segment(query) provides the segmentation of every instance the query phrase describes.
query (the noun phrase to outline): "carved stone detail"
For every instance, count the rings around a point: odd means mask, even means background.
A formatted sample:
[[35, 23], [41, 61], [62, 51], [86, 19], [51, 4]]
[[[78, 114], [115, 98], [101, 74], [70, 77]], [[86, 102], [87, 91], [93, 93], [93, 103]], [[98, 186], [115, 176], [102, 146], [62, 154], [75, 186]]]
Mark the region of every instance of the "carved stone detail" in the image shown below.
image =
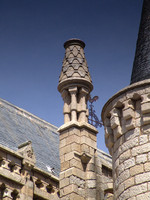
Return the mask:
[[[115, 200], [120, 199], [124, 199], [137, 198], [138, 192], [141, 186], [145, 185], [145, 191], [142, 191], [142, 197], [144, 200], [149, 192], [146, 185], [150, 180], [147, 176], [150, 172], [149, 167], [145, 172], [145, 166], [149, 165], [150, 140], [149, 133], [150, 135], [150, 80], [146, 80], [141, 82], [134, 84], [125, 88], [112, 97], [106, 104], [103, 109], [102, 116], [105, 128], [105, 138], [106, 144], [112, 157], [113, 163], [113, 172]], [[137, 189], [135, 192], [135, 187]]]
[[32, 144], [31, 141], [28, 141], [22, 144], [18, 147], [18, 152], [24, 157], [23, 164], [27, 164], [29, 166], [34, 166], [36, 162], [35, 156], [32, 148]]
[[70, 121], [79, 122], [84, 122], [88, 123], [88, 120], [89, 112], [87, 108], [87, 98], [93, 88], [93, 87], [86, 60], [85, 58], [84, 51], [85, 44], [81, 40], [75, 39], [74, 39], [67, 41], [64, 45], [64, 46], [66, 50], [61, 73], [59, 81], [58, 89], [61, 94], [64, 101], [64, 107], [63, 111], [64, 115], [64, 123], [70, 123]]
[[90, 82], [92, 82], [91, 79], [88, 68], [84, 53], [83, 46], [80, 46], [80, 40], [78, 40], [79, 42], [79, 44], [75, 43], [77, 44], [73, 43], [73, 44], [68, 46], [64, 45], [66, 49], [65, 57], [64, 58], [63, 62], [62, 71], [59, 80], [59, 82], [61, 82], [67, 79], [72, 77], [77, 78], [85, 79]]

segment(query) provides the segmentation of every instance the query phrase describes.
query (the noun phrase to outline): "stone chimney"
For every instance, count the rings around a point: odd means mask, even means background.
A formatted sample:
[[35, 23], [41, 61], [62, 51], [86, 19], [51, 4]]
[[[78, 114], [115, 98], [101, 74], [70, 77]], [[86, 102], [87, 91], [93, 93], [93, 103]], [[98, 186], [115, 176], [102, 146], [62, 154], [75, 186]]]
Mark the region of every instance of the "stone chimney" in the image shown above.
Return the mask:
[[100, 176], [100, 174], [96, 173], [96, 169], [98, 164], [96, 161], [96, 153], [97, 147], [96, 138], [97, 130], [93, 126], [88, 123], [88, 114], [87, 103], [88, 97], [93, 88], [92, 83], [87, 64], [84, 53], [84, 49], [85, 45], [84, 42], [78, 39], [72, 39], [64, 43], [65, 51], [65, 56], [63, 62], [62, 70], [60, 75], [58, 89], [61, 94], [64, 101], [64, 107], [63, 111], [64, 115], [64, 124], [59, 128], [60, 138], [60, 159], [61, 163], [60, 182], [60, 198], [66, 200], [66, 199], [75, 200], [100, 199], [100, 190], [96, 186]]
[[115, 200], [121, 199], [125, 199], [132, 200], [130, 199], [143, 200], [150, 199], [150, 0], [144, 0], [143, 4], [143, 8], [138, 40], [131, 80], [131, 85], [123, 89], [113, 96], [105, 105], [102, 111], [102, 118], [105, 128], [105, 138], [106, 144], [112, 156], [113, 164], [113, 170], [114, 192]]

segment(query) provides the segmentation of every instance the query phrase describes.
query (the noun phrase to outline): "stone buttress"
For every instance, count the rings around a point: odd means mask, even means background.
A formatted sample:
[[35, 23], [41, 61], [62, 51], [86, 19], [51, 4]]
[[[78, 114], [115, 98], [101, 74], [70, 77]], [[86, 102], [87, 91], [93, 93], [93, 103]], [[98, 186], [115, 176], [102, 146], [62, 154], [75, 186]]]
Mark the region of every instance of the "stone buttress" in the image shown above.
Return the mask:
[[97, 170], [99, 164], [97, 161], [97, 152], [96, 154], [97, 146], [96, 138], [97, 130], [93, 126], [88, 123], [88, 114], [87, 103], [88, 97], [93, 88], [91, 79], [85, 57], [84, 52], [85, 43], [80, 40], [76, 39], [72, 39], [64, 43], [65, 51], [65, 57], [64, 57], [62, 69], [59, 81], [58, 89], [61, 94], [64, 101], [64, 107], [63, 111], [64, 115], [64, 124], [59, 128], [60, 138], [60, 160], [61, 164], [60, 181], [60, 198], [65, 200], [68, 199], [73, 200], [96, 199], [100, 199], [100, 189], [95, 187], [100, 184], [100, 174], [101, 172]]
[[150, 199], [150, 36], [150, 0], [144, 0], [143, 9], [140, 28], [132, 74], [131, 85], [123, 89], [113, 96], [105, 105], [102, 111], [102, 117], [105, 128], [105, 138], [106, 144], [112, 156], [113, 166], [113, 170], [114, 192], [115, 200], [146, 200]]

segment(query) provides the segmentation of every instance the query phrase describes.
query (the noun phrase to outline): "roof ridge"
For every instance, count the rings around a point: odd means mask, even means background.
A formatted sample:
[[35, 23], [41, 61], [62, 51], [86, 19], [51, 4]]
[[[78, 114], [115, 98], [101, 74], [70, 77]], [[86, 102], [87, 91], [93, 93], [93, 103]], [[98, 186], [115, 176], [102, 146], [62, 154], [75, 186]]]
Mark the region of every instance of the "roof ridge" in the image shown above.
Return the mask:
[[98, 148], [97, 147], [97, 151], [99, 151], [99, 152], [104, 154], [105, 155], [110, 158], [112, 158], [112, 156], [104, 151]]
[[58, 129], [58, 127], [50, 123], [45, 120], [44, 120], [37, 116], [33, 114], [28, 111], [26, 111], [26, 110], [15, 105], [1, 98], [0, 99], [0, 106], [2, 103], [5, 104], [10, 107], [17, 110], [18, 111], [20, 112], [17, 114], [20, 114], [27, 118], [27, 116], [30, 117], [37, 122], [38, 122], [40, 123], [38, 124], [43, 123], [47, 126], [50, 126], [51, 128]]

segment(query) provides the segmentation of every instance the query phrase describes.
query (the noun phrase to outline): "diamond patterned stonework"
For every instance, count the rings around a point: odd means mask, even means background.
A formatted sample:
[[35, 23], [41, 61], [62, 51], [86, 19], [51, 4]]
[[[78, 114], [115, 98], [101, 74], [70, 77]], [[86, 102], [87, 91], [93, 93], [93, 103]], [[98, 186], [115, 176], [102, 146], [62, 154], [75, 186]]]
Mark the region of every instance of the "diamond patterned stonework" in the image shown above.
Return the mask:
[[65, 42], [64, 46], [66, 50], [65, 53], [65, 57], [64, 57], [62, 69], [61, 74], [59, 79], [59, 83], [58, 90], [60, 91], [63, 86], [65, 87], [69, 84], [68, 83], [72, 82], [72, 84], [81, 84], [84, 82], [87, 87], [90, 88], [90, 92], [93, 89], [92, 82], [89, 72], [87, 62], [85, 58], [84, 52], [84, 48], [85, 46], [84, 42], [78, 39], [72, 39]]

